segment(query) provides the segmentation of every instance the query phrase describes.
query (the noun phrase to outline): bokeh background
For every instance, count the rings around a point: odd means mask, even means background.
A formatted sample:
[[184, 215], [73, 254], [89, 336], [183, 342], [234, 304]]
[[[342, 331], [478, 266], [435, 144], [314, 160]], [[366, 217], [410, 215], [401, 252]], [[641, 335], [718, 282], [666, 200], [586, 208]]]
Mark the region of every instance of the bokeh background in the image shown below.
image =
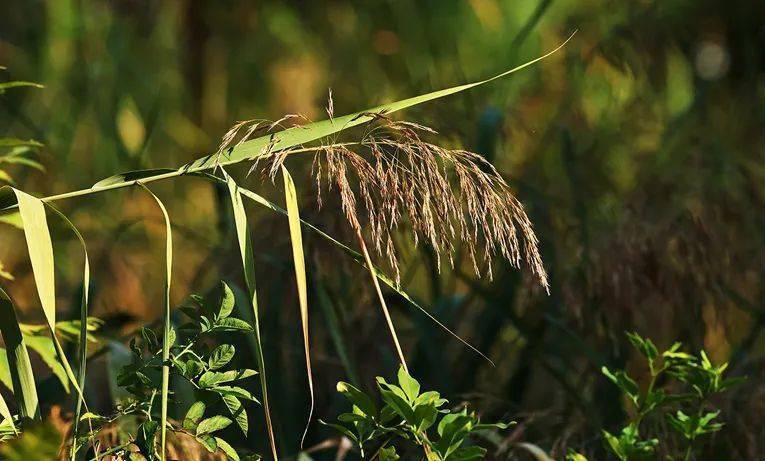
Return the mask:
[[[682, 340], [690, 350], [706, 349], [714, 361], [730, 361], [730, 372], [750, 379], [720, 401], [727, 427], [704, 446], [708, 459], [759, 459], [765, 447], [764, 335], [765, 201], [765, 3], [740, 0], [548, 0], [294, 1], [4, 0], [0, 10], [0, 78], [41, 82], [45, 87], [0, 95], [0, 135], [37, 139], [45, 144], [38, 157], [47, 171], [14, 170], [20, 188], [43, 196], [86, 187], [115, 172], [154, 167], [176, 167], [215, 150], [221, 136], [236, 120], [300, 113], [322, 119], [331, 87], [336, 115], [494, 75], [557, 46], [574, 30], [579, 31], [563, 51], [519, 74], [406, 112], [405, 117], [438, 129], [443, 143], [476, 151], [494, 163], [513, 187], [533, 220], [552, 283], [549, 296], [526, 273], [495, 262], [493, 282], [473, 276], [468, 264], [438, 268], [428, 247], [403, 246], [403, 285], [416, 300], [497, 362], [493, 368], [391, 293], [389, 299], [414, 375], [455, 401], [472, 401], [489, 417], [513, 418], [521, 424], [499, 443], [532, 442], [560, 459], [568, 446], [601, 458], [600, 428], [617, 430], [629, 407], [599, 371], [601, 365], [623, 366], [638, 376], [644, 372], [622, 333], [636, 330], [663, 346]], [[93, 265], [93, 314], [108, 320], [102, 336], [117, 339], [161, 316], [163, 221], [152, 201], [139, 191], [123, 190], [59, 203], [86, 236]], [[330, 420], [340, 409], [333, 383], [344, 378], [371, 389], [374, 376], [393, 374], [397, 362], [365, 273], [336, 249], [306, 235], [318, 415]], [[296, 454], [309, 405], [286, 219], [263, 210], [251, 209], [278, 442], [285, 454]], [[183, 179], [153, 187], [167, 204], [174, 224], [176, 251], [172, 298], [179, 305], [192, 293], [214, 293], [220, 279], [242, 284], [225, 193], [198, 179]], [[42, 321], [20, 232], [4, 227], [0, 258], [15, 280], [3, 282], [31, 323]], [[352, 244], [336, 200], [317, 210], [309, 158], [290, 160], [305, 218]], [[62, 318], [75, 317], [82, 263], [78, 245], [62, 227], [54, 230]], [[89, 399], [105, 411], [112, 404], [108, 353], [91, 368]], [[251, 174], [247, 186], [281, 203], [280, 187]], [[259, 411], [252, 412], [254, 433], [246, 443], [261, 451], [264, 443]], [[63, 391], [48, 377], [41, 399], [55, 401]], [[314, 422], [307, 445], [335, 436]], [[508, 459], [529, 456], [511, 449]]]

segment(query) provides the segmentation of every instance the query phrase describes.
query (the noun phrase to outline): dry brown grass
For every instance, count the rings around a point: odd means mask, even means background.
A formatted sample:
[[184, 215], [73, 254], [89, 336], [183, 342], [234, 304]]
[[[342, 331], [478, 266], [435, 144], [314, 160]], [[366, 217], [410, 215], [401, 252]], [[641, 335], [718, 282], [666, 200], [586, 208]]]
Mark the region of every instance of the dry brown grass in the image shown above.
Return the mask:
[[[333, 142], [313, 148], [302, 147], [276, 151], [271, 145], [257, 158], [250, 171], [260, 170], [263, 175], [273, 179], [288, 156], [299, 152], [314, 151], [315, 155], [312, 170], [318, 189], [318, 203], [321, 208], [321, 189], [337, 190], [341, 199], [343, 213], [354, 230], [365, 231], [378, 254], [386, 257], [399, 282], [400, 273], [394, 235], [403, 224], [409, 228], [415, 243], [426, 242], [435, 250], [439, 266], [444, 255], [453, 267], [458, 241], [466, 252], [476, 274], [492, 277], [492, 259], [497, 255], [506, 259], [513, 267], [520, 268], [524, 263], [543, 287], [548, 290], [548, 281], [531, 221], [508, 184], [495, 168], [480, 155], [466, 150], [444, 148], [423, 138], [438, 135], [435, 131], [425, 126], [410, 122], [393, 120], [381, 113], [366, 114], [374, 119], [360, 142]], [[219, 152], [233, 144], [236, 137], [237, 145], [260, 131], [269, 132], [288, 123], [293, 124], [305, 118], [298, 115], [290, 115], [272, 123], [256, 120], [237, 123], [224, 137]], [[332, 116], [331, 99], [326, 111]]]

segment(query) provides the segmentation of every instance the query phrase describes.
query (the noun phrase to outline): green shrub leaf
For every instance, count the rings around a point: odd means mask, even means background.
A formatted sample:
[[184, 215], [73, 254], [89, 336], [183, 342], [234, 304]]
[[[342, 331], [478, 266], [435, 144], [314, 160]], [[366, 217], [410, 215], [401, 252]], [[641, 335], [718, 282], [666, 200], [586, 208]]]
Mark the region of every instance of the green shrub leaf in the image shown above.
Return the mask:
[[223, 294], [219, 310], [217, 315], [217, 319], [224, 319], [228, 317], [232, 312], [235, 304], [235, 297], [231, 289], [225, 282], [221, 282]]
[[196, 430], [197, 427], [203, 416], [206, 409], [205, 403], [201, 401], [198, 401], [191, 405], [184, 418], [183, 423], [183, 427], [188, 430], [192, 431]]
[[198, 425], [195, 431], [197, 436], [208, 434], [224, 429], [229, 426], [232, 422], [232, 420], [223, 416], [218, 415], [202, 420]]
[[235, 461], [239, 461], [240, 459], [237, 453], [231, 445], [227, 442], [219, 437], [215, 437], [216, 444], [218, 449], [224, 452], [229, 459]]
[[227, 344], [223, 344], [214, 349], [208, 361], [208, 364], [211, 369], [214, 370], [221, 368], [227, 364], [231, 361], [235, 354], [235, 349], [233, 345]]

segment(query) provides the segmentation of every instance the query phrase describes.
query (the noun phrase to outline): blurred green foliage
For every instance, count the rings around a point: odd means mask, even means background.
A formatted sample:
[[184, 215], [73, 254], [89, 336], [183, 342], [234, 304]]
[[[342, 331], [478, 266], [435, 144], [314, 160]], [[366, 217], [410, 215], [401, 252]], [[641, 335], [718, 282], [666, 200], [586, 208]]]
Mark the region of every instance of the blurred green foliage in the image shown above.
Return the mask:
[[[21, 189], [47, 195], [84, 187], [116, 172], [151, 167], [174, 167], [215, 150], [219, 138], [235, 120], [299, 113], [321, 120], [331, 87], [336, 114], [492, 75], [555, 46], [575, 28], [580, 31], [562, 53], [512, 78], [408, 112], [405, 117], [435, 127], [449, 143], [476, 151], [492, 161], [515, 188], [534, 222], [552, 284], [548, 296], [523, 274], [497, 263], [494, 281], [476, 279], [466, 267], [438, 268], [428, 248], [410, 246], [403, 258], [404, 287], [439, 318], [494, 359], [493, 368], [441, 332], [393, 294], [389, 300], [413, 370], [425, 385], [479, 404], [495, 420], [509, 415], [520, 423], [503, 442], [532, 441], [560, 459], [569, 446], [597, 460], [605, 455], [596, 434], [602, 429], [617, 431], [628, 419], [629, 406], [599, 373], [601, 365], [628, 370], [640, 386], [650, 375], [621, 333], [627, 329], [654, 338], [662, 349], [678, 339], [696, 351], [703, 347], [716, 363], [729, 362], [729, 374], [751, 376], [718, 403], [724, 414], [734, 415], [722, 432], [698, 445], [699, 459], [755, 459], [765, 448], [762, 374], [765, 316], [761, 279], [765, 276], [763, 160], [765, 141], [765, 6], [761, 2], [696, 0], [576, 0], [264, 1], [259, 2], [12, 0], [0, 4], [0, 79], [42, 82], [46, 89], [20, 89], [0, 95], [0, 136], [38, 140], [44, 144], [36, 158], [47, 171], [7, 168]], [[118, 336], [161, 315], [163, 261], [156, 257], [163, 231], [162, 217], [141, 193], [119, 192], [61, 204], [88, 239], [94, 267], [93, 315], [105, 318], [107, 333]], [[340, 378], [372, 390], [374, 376], [394, 371], [396, 362], [365, 278], [335, 250], [314, 239], [306, 239], [318, 415], [334, 414], [341, 403], [331, 391]], [[275, 423], [284, 453], [296, 453], [307, 406], [297, 301], [289, 258], [287, 223], [278, 217], [257, 212], [252, 218], [264, 314], [266, 355], [279, 366], [272, 372]], [[177, 237], [173, 300], [177, 305], [193, 291], [213, 289], [218, 279], [239, 277], [224, 190], [189, 179], [158, 187], [172, 214]], [[37, 322], [31, 273], [17, 232], [9, 231], [0, 248], [0, 259], [17, 280], [7, 286], [19, 305]], [[310, 161], [291, 164], [306, 219], [352, 242], [331, 197], [320, 212], [311, 202]], [[55, 235], [61, 299], [78, 299], [79, 245], [62, 229]], [[109, 393], [91, 393], [92, 407], [106, 409], [111, 403]], [[269, 196], [276, 188], [254, 175], [248, 185]], [[331, 434], [312, 426], [308, 442], [319, 443]], [[107, 367], [94, 367], [93, 382], [108, 380]], [[264, 439], [251, 436], [248, 442], [263, 453]], [[52, 376], [46, 393], [62, 394]]]

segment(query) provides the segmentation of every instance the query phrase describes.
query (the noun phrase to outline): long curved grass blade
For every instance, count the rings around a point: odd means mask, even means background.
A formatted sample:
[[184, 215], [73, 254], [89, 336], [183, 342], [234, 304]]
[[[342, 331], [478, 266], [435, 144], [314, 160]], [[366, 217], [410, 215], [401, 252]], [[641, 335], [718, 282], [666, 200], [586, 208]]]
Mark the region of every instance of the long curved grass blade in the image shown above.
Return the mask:
[[5, 291], [0, 288], [0, 328], [6, 347], [13, 392], [22, 418], [38, 419], [40, 415], [39, 402], [28, 352], [24, 339], [21, 332], [12, 301]]
[[172, 260], [173, 256], [172, 243], [172, 231], [170, 219], [166, 208], [163, 203], [149, 188], [142, 184], [138, 183], [144, 190], [150, 194], [160, 208], [164, 218], [166, 229], [166, 268], [164, 288], [164, 307], [163, 330], [162, 363], [161, 403], [160, 456], [161, 461], [166, 461], [167, 420], [169, 385], [169, 365], [170, 343], [169, 339], [170, 335], [170, 291], [172, 272]]
[[573, 37], [573, 33], [560, 45], [553, 50], [539, 57], [487, 79], [437, 91], [378, 106], [354, 113], [317, 122], [286, 129], [282, 131], [265, 135], [239, 144], [221, 155], [213, 154], [201, 158], [180, 168], [184, 171], [196, 171], [208, 169], [221, 165], [228, 165], [255, 158], [267, 152], [287, 149], [324, 138], [349, 128], [373, 121], [380, 114], [388, 114], [476, 87], [512, 74], [548, 57], [563, 47]]
[[[44, 198], [45, 202], [102, 192], [109, 190], [134, 185], [139, 181], [146, 183], [210, 169], [220, 166], [228, 165], [255, 158], [266, 152], [286, 149], [322, 139], [352, 127], [373, 121], [379, 114], [388, 114], [476, 87], [507, 76], [532, 65], [550, 56], [567, 44], [575, 34], [571, 34], [566, 40], [553, 50], [539, 57], [487, 79], [457, 86], [374, 107], [351, 114], [287, 129], [244, 142], [221, 153], [210, 154], [185, 165], [175, 170], [161, 169], [132, 172], [129, 177], [124, 174], [112, 176], [100, 181], [92, 188], [74, 191]], [[16, 204], [4, 202], [0, 196], [0, 210], [4, 210]]]
[[300, 307], [306, 367], [308, 379], [310, 398], [310, 407], [308, 420], [301, 439], [301, 449], [302, 449], [313, 414], [315, 402], [310, 350], [309, 333], [309, 320], [307, 292], [307, 281], [301, 227], [301, 221], [294, 182], [286, 167], [281, 167], [285, 190], [285, 199], [287, 210], [295, 271]]
[[254, 256], [249, 231], [249, 227], [242, 199], [241, 190], [233, 179], [223, 170], [230, 195], [237, 236], [243, 267], [244, 276], [253, 310], [254, 330], [257, 348], [257, 357], [265, 417], [269, 441], [274, 461], [278, 461], [278, 457], [268, 398], [266, 371], [261, 338], [256, 283], [254, 271]]
[[33, 271], [36, 287], [43, 311], [49, 327], [54, 331], [56, 318], [54, 267], [53, 249], [43, 202], [36, 198], [20, 190], [12, 189], [18, 203], [30, 260]]
[[[83, 286], [80, 307], [80, 333], [78, 351], [78, 359], [77, 380], [79, 387], [80, 393], [84, 394], [87, 359], [88, 316], [89, 306], [90, 268], [89, 258], [85, 241], [83, 237], [77, 228], [66, 215], [50, 204], [46, 204], [49, 208], [57, 214], [72, 231], [79, 241], [83, 250], [84, 257], [83, 274]], [[84, 400], [84, 395], [82, 399], [77, 399], [75, 406], [75, 414], [73, 422], [72, 441], [70, 455], [70, 459], [75, 459], [76, 453], [76, 441]]]
[[42, 84], [26, 81], [12, 81], [0, 83], [0, 94], [11, 88], [23, 87], [44, 88]]
[[53, 249], [45, 211], [45, 205], [43, 201], [24, 192], [7, 186], [0, 189], [0, 201], [8, 200], [8, 196], [14, 198], [18, 206], [36, 286], [38, 294], [56, 352], [69, 380], [76, 391], [79, 399], [84, 402], [84, 397], [61, 345], [55, 333], [56, 327], [56, 304]]
[[159, 168], [155, 169], [150, 169], [138, 170], [117, 174], [104, 179], [91, 186], [95, 189], [112, 186], [116, 184], [127, 183], [162, 174], [171, 173], [176, 170], [165, 168]]

